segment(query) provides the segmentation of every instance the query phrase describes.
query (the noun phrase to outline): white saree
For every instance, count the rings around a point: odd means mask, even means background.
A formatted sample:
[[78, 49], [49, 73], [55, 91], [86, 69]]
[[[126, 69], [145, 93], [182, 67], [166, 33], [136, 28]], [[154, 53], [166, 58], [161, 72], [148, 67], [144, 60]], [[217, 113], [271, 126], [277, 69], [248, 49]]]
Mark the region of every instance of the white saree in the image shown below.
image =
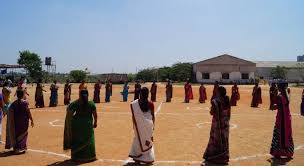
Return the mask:
[[153, 141], [153, 131], [154, 125], [153, 123], [151, 111], [143, 112], [140, 107], [137, 99], [131, 103], [132, 116], [133, 120], [133, 126], [135, 137], [134, 137], [132, 146], [129, 155], [129, 157], [133, 158], [136, 161], [138, 161], [146, 163], [153, 163], [155, 158], [154, 154]]

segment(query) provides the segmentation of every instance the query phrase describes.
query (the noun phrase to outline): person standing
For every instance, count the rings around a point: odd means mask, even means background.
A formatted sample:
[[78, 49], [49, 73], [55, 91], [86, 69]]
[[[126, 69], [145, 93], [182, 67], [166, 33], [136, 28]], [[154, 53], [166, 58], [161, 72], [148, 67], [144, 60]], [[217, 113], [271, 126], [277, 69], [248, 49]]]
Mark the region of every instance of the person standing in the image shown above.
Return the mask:
[[10, 96], [12, 92], [10, 85], [11, 86], [9, 82], [7, 81], [5, 81], [3, 86], [2, 93], [4, 105], [3, 108], [3, 114], [5, 115], [8, 111], [11, 104], [11, 98]]
[[110, 102], [110, 98], [112, 95], [112, 83], [111, 79], [109, 79], [106, 84], [106, 88], [105, 86], [106, 90], [105, 94], [106, 92], [105, 96], [106, 94], [105, 101], [106, 102]]
[[35, 104], [36, 108], [41, 108], [45, 107], [44, 101], [44, 97], [43, 92], [45, 92], [47, 91], [43, 89], [42, 80], [43, 79], [38, 79], [36, 88], [35, 97]]
[[185, 85], [184, 84], [185, 96], [185, 103], [189, 103], [189, 101], [193, 99], [193, 94], [192, 87], [190, 83], [190, 81], [188, 78], [187, 81]]
[[173, 96], [173, 86], [171, 80], [168, 80], [166, 87], [166, 102], [171, 102], [171, 100]]
[[217, 81], [216, 80], [214, 84], [213, 93], [211, 99], [211, 103], [213, 99], [217, 97], [218, 90], [219, 86], [219, 82]]
[[50, 102], [49, 107], [56, 107], [58, 104], [58, 90], [59, 88], [57, 84], [57, 83], [56, 79], [53, 83], [52, 85], [51, 83], [50, 90], [51, 91]]
[[279, 82], [278, 84], [278, 88], [280, 93], [277, 97], [277, 111], [276, 120], [273, 132], [273, 136], [271, 145], [270, 154], [276, 158], [286, 157], [291, 159], [294, 153], [294, 146], [292, 134], [292, 130], [291, 117], [289, 106], [290, 102], [287, 90], [288, 86], [288, 83], [284, 82]]
[[252, 98], [251, 107], [258, 107], [259, 104], [262, 104], [262, 92], [260, 87], [259, 86], [258, 82], [256, 82], [254, 88], [253, 87]]
[[128, 83], [126, 80], [123, 87], [123, 91], [121, 93], [123, 97], [123, 102], [127, 102], [128, 101], [128, 97], [129, 91], [128, 93], [129, 88]]
[[229, 124], [231, 113], [231, 108], [229, 98], [226, 94], [226, 90], [224, 87], [220, 86], [218, 89], [218, 97], [214, 98], [212, 101], [212, 105], [210, 113], [212, 116], [212, 121], [209, 141], [208, 145], [203, 156], [205, 160], [205, 162], [212, 162], [218, 164], [227, 164], [229, 161]]
[[94, 88], [94, 95], [93, 99], [94, 103], [100, 103], [100, 91], [102, 87], [101, 81], [99, 80], [95, 83]]
[[64, 86], [64, 105], [69, 105], [71, 100], [71, 91], [72, 89], [71, 88], [72, 84], [70, 84], [70, 80], [68, 79], [67, 78], [66, 83]]
[[134, 96], [134, 100], [140, 99], [139, 98], [141, 88], [141, 86], [139, 82], [139, 80], [137, 80], [135, 85]]
[[34, 127], [34, 123], [30, 110], [28, 106], [28, 102], [25, 100], [23, 100], [24, 94], [24, 90], [20, 89], [19, 88], [16, 92], [17, 96], [18, 99], [14, 102], [11, 105], [7, 115], [7, 129], [6, 140], [5, 149], [9, 149], [13, 148], [13, 153], [16, 154], [20, 154], [24, 153], [27, 149], [28, 128], [29, 124], [29, 119], [31, 122], [31, 126]]
[[87, 89], [87, 84], [86, 86], [85, 80], [82, 80], [80, 85], [79, 86], [79, 93], [80, 95], [80, 91], [83, 90]]
[[301, 115], [304, 116], [304, 91], [303, 89], [302, 96], [301, 109]]
[[79, 99], [71, 103], [68, 107], [66, 113], [64, 131], [64, 142], [63, 146], [64, 150], [71, 150], [71, 160], [77, 162], [91, 162], [96, 160], [95, 139], [94, 134], [94, 130], [97, 126], [97, 114], [96, 107], [93, 101], [88, 101], [89, 94], [87, 90], [84, 89], [80, 91]]
[[155, 159], [154, 151], [153, 136], [155, 123], [154, 106], [153, 102], [148, 101], [149, 92], [148, 88], [145, 87], [141, 89], [140, 94], [140, 99], [135, 100], [131, 104], [132, 117], [133, 125], [133, 129], [135, 134], [129, 155], [135, 162], [137, 164], [143, 163], [147, 164], [152, 165]]
[[236, 82], [235, 82], [231, 90], [231, 94], [232, 92], [231, 97], [231, 106], [237, 106], [237, 101], [240, 100], [240, 96], [239, 89]]
[[3, 114], [4, 116], [3, 111], [4, 106], [3, 97], [1, 93], [0, 92], [0, 143], [2, 140], [1, 141], [2, 135], [2, 124]]
[[205, 103], [205, 100], [207, 100], [207, 96], [206, 89], [203, 83], [201, 83], [201, 85], [199, 89], [199, 102], [201, 103]]
[[275, 83], [273, 82], [271, 85], [269, 92], [270, 98], [270, 105], [269, 110], [275, 110], [276, 105], [276, 101], [278, 93], [278, 89]]
[[157, 89], [157, 85], [155, 79], [152, 84], [150, 92], [151, 92], [151, 100], [152, 102], [156, 102]]

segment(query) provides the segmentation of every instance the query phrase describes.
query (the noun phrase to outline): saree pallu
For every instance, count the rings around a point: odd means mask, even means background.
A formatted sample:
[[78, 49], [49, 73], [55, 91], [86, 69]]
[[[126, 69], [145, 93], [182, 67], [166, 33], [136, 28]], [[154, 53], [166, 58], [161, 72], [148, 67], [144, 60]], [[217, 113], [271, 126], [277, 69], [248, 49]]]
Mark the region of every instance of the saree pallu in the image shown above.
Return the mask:
[[281, 156], [292, 157], [294, 152], [294, 146], [292, 134], [291, 116], [288, 103], [284, 96], [281, 95], [277, 97], [278, 103], [278, 109], [276, 117], [276, 120], [273, 133], [273, 137], [270, 152], [270, 154], [276, 157], [277, 156]]
[[[73, 161], [80, 162], [88, 162], [96, 160], [95, 144], [95, 140], [93, 126], [93, 120], [92, 115], [89, 110], [95, 106], [93, 102], [88, 103], [88, 108], [82, 111], [79, 111], [80, 107], [78, 102], [74, 102], [73, 103], [72, 102], [67, 110], [67, 113], [65, 121], [64, 136], [64, 150], [72, 149], [71, 150], [71, 158]], [[77, 113], [74, 115], [75, 111]]]
[[154, 154], [153, 141], [153, 131], [154, 125], [153, 123], [151, 111], [143, 112], [140, 107], [137, 99], [131, 104], [132, 117], [133, 121], [134, 136], [135, 135], [129, 155], [129, 157], [133, 158], [133, 160], [149, 164], [154, 162], [155, 158]]
[[26, 101], [22, 100], [20, 103], [16, 101], [11, 105], [10, 109], [7, 114], [7, 126], [6, 143], [5, 148], [8, 149], [12, 149], [22, 151], [27, 149], [27, 141], [28, 133], [29, 119], [27, 111], [28, 107], [28, 103]]
[[210, 134], [209, 142], [203, 157], [206, 161], [217, 162], [222, 162], [226, 163], [229, 162], [229, 130], [230, 112], [230, 108], [226, 109], [223, 109], [222, 103], [215, 99], [212, 102], [213, 115]]
[[189, 103], [189, 101], [193, 99], [192, 85], [191, 87], [190, 83], [188, 86], [187, 83], [184, 87], [185, 91], [185, 102], [188, 103]]

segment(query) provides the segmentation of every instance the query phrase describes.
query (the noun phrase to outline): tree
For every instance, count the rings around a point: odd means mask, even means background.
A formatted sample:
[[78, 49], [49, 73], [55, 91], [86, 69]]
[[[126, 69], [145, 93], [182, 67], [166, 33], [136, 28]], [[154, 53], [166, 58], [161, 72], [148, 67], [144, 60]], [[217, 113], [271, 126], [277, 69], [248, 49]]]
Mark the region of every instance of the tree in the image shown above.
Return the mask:
[[73, 70], [71, 71], [70, 72], [70, 77], [76, 82], [80, 82], [86, 79], [87, 73], [85, 71], [81, 70]]
[[156, 80], [157, 78], [157, 69], [155, 68], [148, 68], [146, 69], [141, 70], [137, 73], [136, 78], [138, 80], [142, 80], [147, 82], [150, 81], [150, 82]]
[[136, 74], [129, 73], [127, 76], [128, 78], [128, 82], [132, 82], [135, 81], [136, 77]]
[[286, 77], [287, 72], [287, 68], [285, 67], [277, 66], [277, 67], [272, 69], [270, 74], [272, 78], [273, 77], [275, 79], [285, 79]]
[[171, 79], [172, 76], [171, 67], [161, 67], [163, 68], [159, 68], [158, 71], [158, 79], [161, 81], [166, 81], [167, 79]]
[[177, 63], [173, 65], [171, 69], [172, 77], [173, 80], [179, 81], [182, 82], [180, 81], [185, 81], [189, 78], [191, 81], [192, 79], [192, 72], [193, 70], [192, 63]]
[[42, 77], [42, 62], [40, 57], [35, 53], [31, 52], [27, 50], [23, 51], [19, 51], [19, 54], [20, 56], [18, 60], [18, 64], [20, 65], [24, 65], [25, 68], [29, 75], [32, 79], [36, 80]]
[[296, 68], [300, 78], [303, 79], [300, 81], [304, 81], [304, 63], [297, 63], [296, 66]]

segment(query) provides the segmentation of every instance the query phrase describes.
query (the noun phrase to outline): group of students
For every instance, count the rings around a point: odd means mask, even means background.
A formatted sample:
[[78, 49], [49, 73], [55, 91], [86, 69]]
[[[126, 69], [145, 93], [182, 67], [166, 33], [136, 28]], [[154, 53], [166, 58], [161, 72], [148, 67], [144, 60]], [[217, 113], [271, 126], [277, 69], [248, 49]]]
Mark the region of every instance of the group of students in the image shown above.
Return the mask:
[[[94, 133], [98, 120], [95, 103], [100, 100], [97, 93], [101, 86], [95, 85], [94, 97], [94, 101], [89, 101], [89, 93], [84, 82], [79, 87], [79, 98], [70, 104], [70, 100], [65, 100], [65, 104], [68, 104], [65, 120], [64, 131], [64, 139], [63, 148], [66, 150], [71, 150], [71, 160], [78, 162], [88, 162], [96, 160], [96, 154]], [[155, 121], [154, 106], [153, 101], [156, 101], [157, 84], [154, 82], [149, 93], [148, 87], [143, 87], [137, 82], [135, 86], [134, 95], [134, 99], [131, 103], [131, 107], [134, 135], [133, 142], [130, 149], [129, 156], [137, 163], [153, 164], [155, 158], [153, 137]], [[238, 88], [236, 83], [232, 88], [232, 92], [231, 99], [227, 96], [225, 87], [221, 86], [216, 82], [214, 86], [213, 93], [211, 99], [211, 109], [212, 121], [209, 141], [203, 157], [206, 162], [225, 164], [229, 163], [229, 123], [231, 115], [231, 106], [236, 105], [236, 101], [240, 99]], [[15, 154], [25, 153], [27, 147], [27, 141], [29, 122], [30, 120], [32, 128], [35, 125], [27, 102], [24, 97], [26, 89], [21, 83], [16, 92], [17, 100], [8, 106], [10, 89], [6, 85], [2, 90], [2, 95], [0, 95], [0, 123], [3, 115], [7, 115], [6, 140], [5, 149], [12, 149]], [[277, 158], [284, 157], [292, 158], [294, 151], [291, 122], [291, 116], [289, 106], [290, 102], [287, 83], [283, 81], [279, 81], [270, 88], [270, 99], [272, 100], [270, 108], [278, 110], [273, 132], [273, 137], [271, 145], [270, 154]], [[261, 101], [261, 89], [256, 83], [252, 95], [253, 97], [251, 106], [256, 107]], [[188, 102], [193, 96], [191, 84], [188, 80], [184, 87], [185, 91], [185, 102]], [[55, 93], [58, 88], [55, 81], [51, 86], [51, 94], [52, 104], [56, 104], [59, 95]], [[168, 81], [166, 88], [167, 103], [171, 101], [173, 89], [171, 81]], [[203, 103], [207, 98], [206, 89], [202, 83], [200, 90], [200, 97], [199, 101]], [[71, 84], [67, 81], [65, 88], [65, 99], [70, 99], [71, 89]], [[106, 101], [110, 101], [112, 83], [109, 81], [106, 92]], [[301, 108], [303, 108], [304, 92], [303, 90], [302, 103]], [[43, 90], [42, 86], [38, 82], [39, 88]], [[123, 87], [128, 89], [127, 82]], [[151, 92], [151, 101], [148, 99]], [[39, 96], [36, 90], [36, 97]], [[125, 92], [122, 91], [123, 97]]]

